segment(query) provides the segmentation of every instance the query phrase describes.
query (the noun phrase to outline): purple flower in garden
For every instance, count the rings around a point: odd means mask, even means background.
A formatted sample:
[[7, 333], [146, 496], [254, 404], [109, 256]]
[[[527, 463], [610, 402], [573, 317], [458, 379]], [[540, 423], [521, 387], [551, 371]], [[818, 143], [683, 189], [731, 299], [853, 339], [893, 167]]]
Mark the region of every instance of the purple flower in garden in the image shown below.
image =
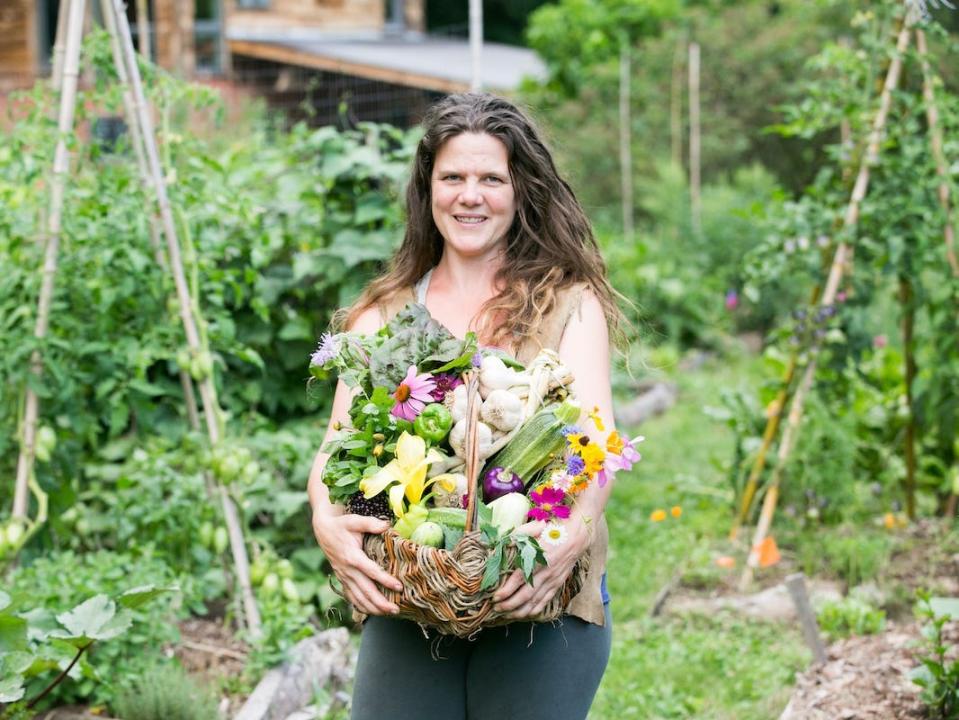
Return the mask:
[[324, 333], [321, 337], [318, 345], [318, 349], [311, 355], [310, 366], [323, 366], [335, 358], [338, 351], [333, 336], [329, 333]]
[[564, 519], [570, 517], [570, 507], [561, 504], [565, 498], [565, 493], [559, 489], [546, 486], [534, 491], [530, 495], [530, 499], [534, 502], [534, 507], [528, 511], [528, 519], [533, 520], [547, 521], [556, 518]]
[[438, 402], [443, 402], [447, 393], [452, 391], [458, 386], [463, 384], [462, 379], [457, 375], [450, 373], [441, 373], [432, 377], [437, 385], [431, 393], [433, 401]]
[[731, 311], [735, 310], [738, 307], [739, 301], [738, 293], [734, 290], [729, 290], [725, 296], [725, 306], [726, 310]]
[[412, 421], [420, 414], [427, 403], [433, 400], [431, 393], [435, 388], [436, 384], [429, 373], [417, 374], [417, 369], [415, 365], [411, 365], [408, 370], [407, 375], [394, 392], [395, 404], [390, 413], [399, 418]]
[[568, 457], [566, 461], [566, 472], [572, 476], [576, 476], [582, 473], [585, 468], [585, 462], [580, 456], [573, 454]]

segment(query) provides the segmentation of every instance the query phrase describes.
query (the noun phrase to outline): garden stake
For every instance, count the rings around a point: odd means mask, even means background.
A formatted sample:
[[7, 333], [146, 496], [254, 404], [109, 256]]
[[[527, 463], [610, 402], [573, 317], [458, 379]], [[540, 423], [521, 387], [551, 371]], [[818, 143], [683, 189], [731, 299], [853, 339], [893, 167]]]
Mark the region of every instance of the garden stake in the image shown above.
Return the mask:
[[[890, 64], [880, 98], [879, 108], [873, 122], [865, 153], [862, 158], [850, 201], [843, 218], [842, 233], [838, 242], [820, 302], [823, 307], [833, 305], [844, 272], [851, 247], [846, 238], [853, 238], [859, 215], [860, 207], [868, 189], [871, 167], [877, 163], [881, 138], [891, 106], [892, 94], [898, 85], [903, 63], [903, 56], [907, 49], [915, 16], [913, 11], [908, 10], [898, 34], [896, 52]], [[822, 345], [821, 339], [815, 339], [808, 351], [807, 365], [792, 400], [786, 426], [777, 453], [777, 459], [754, 534], [746, 566], [739, 585], [744, 588], [750, 584], [759, 560], [759, 548], [768, 533], [777, 502], [783, 470], [797, 439], [805, 400], [814, 380], [818, 353]]]
[[[72, 0], [69, 4], [69, 17], [66, 22], [63, 73], [58, 121], [58, 135], [50, 184], [50, 201], [42, 277], [34, 335], [41, 342], [47, 335], [57, 268], [63, 204], [69, 163], [68, 138], [73, 129], [79, 72], [80, 49], [84, 17], [84, 0]], [[22, 519], [27, 518], [29, 484], [34, 471], [36, 433], [39, 413], [39, 398], [28, 381], [25, 396], [25, 407], [21, 431], [22, 437], [18, 460], [11, 517]], [[42, 382], [43, 362], [38, 348], [31, 355], [30, 373], [37, 383]]]
[[[956, 256], [953, 219], [950, 198], [950, 188], [944, 151], [942, 130], [939, 121], [938, 107], [935, 100], [934, 79], [928, 58], [928, 50], [924, 30], [916, 27], [916, 41], [923, 79], [923, 96], [925, 103], [928, 129], [931, 149], [935, 163], [937, 176], [939, 177], [938, 198], [945, 216], [944, 231], [944, 242], [947, 259], [954, 279], [959, 279], [959, 260]], [[955, 517], [959, 497], [953, 489], [947, 501], [945, 517]]]
[[[146, 101], [132, 40], [130, 28], [120, 0], [112, 0], [113, 17], [118, 30], [135, 103], [142, 138], [166, 240], [170, 266], [180, 306], [180, 313], [189, 347], [195, 354], [203, 351], [184, 270], [172, 212], [160, 163], [151, 116], [146, 110]], [[225, 486], [217, 484], [241, 594], [247, 627], [254, 638], [262, 636], [261, 619], [250, 581], [248, 557], [239, 513]], [[219, 406], [212, 375], [208, 375], [198, 382], [203, 404], [207, 430], [211, 446], [215, 447], [220, 442], [222, 434], [222, 411]]]
[[904, 274], [899, 278], [899, 299], [902, 309], [901, 331], [904, 348], [904, 380], [907, 404], [909, 415], [905, 429], [904, 444], [906, 471], [903, 488], [905, 493], [907, 517], [911, 520], [915, 520], [916, 458], [916, 421], [913, 403], [913, 383], [916, 376], [916, 365], [913, 340], [914, 332], [915, 306], [913, 288], [908, 276]]
[[65, 51], [66, 31], [67, 18], [69, 14], [69, 7], [71, 0], [65, 0], [60, 6], [58, 11], [57, 24], [53, 51], [51, 81], [52, 88], [57, 92], [61, 90], [63, 75], [63, 68]]
[[[131, 92], [115, 18], [110, 8], [110, 0], [100, 0], [101, 11], [106, 29], [110, 37], [115, 69], [122, 92], [122, 96], [130, 138], [135, 154], [141, 182], [148, 193], [153, 194], [154, 190], [145, 154], [140, 126], [137, 120], [137, 111], [136, 102]], [[186, 406], [188, 419], [191, 429], [200, 431], [199, 415], [191, 379], [185, 369], [179, 368], [179, 376]], [[155, 209], [151, 207], [147, 222], [151, 246], [156, 261], [161, 268], [169, 270], [163, 250], [160, 236], [159, 219]]]
[[824, 663], [827, 659], [826, 651], [821, 638], [815, 613], [811, 606], [803, 573], [795, 573], [786, 578], [785, 583], [792, 599], [802, 628], [805, 641], [807, 645], [813, 653], [815, 663], [820, 664]]

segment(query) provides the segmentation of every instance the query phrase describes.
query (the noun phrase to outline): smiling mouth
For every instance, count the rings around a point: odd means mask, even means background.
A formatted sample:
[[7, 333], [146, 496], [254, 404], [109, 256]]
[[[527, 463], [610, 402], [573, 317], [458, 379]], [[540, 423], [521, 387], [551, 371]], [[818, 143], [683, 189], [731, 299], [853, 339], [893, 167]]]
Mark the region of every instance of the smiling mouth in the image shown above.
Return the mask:
[[454, 219], [461, 223], [466, 224], [479, 224], [486, 221], [486, 217], [464, 216], [454, 215]]

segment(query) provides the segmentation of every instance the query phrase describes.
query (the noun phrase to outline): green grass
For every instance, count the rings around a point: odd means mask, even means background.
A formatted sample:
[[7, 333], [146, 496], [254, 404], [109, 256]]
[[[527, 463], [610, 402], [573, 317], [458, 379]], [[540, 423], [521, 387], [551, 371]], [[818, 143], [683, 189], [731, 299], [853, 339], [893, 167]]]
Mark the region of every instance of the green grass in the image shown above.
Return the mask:
[[[614, 629], [612, 658], [590, 714], [592, 720], [628, 717], [763, 720], [778, 717], [788, 698], [795, 673], [805, 667], [809, 656], [797, 631], [786, 626], [745, 620], [729, 615], [649, 618], [648, 613], [656, 594], [682, 566], [707, 575], [712, 567], [713, 548], [721, 545], [730, 525], [731, 492], [719, 463], [728, 459], [732, 443], [728, 429], [704, 415], [703, 407], [717, 404], [721, 387], [751, 386], [759, 375], [753, 360], [724, 358], [693, 372], [674, 373], [680, 386], [680, 402], [664, 416], [647, 422], [641, 429], [647, 440], [639, 447], [644, 458], [632, 474], [620, 477], [607, 510], [612, 540], [608, 565]], [[682, 516], [655, 523], [648, 518], [654, 509], [681, 506]]]

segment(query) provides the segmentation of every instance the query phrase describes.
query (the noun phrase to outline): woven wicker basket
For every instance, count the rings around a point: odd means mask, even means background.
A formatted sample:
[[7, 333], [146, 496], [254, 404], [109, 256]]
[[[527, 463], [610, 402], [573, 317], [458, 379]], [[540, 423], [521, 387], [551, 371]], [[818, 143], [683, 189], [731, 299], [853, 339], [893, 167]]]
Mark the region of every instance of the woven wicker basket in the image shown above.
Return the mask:
[[[516, 550], [510, 545], [506, 547], [502, 573], [496, 586], [482, 591], [480, 587], [491, 550], [477, 529], [477, 503], [479, 466], [476, 434], [480, 403], [478, 399], [478, 379], [473, 375], [467, 379], [468, 405], [467, 416], [466, 471], [469, 500], [465, 534], [451, 551], [417, 544], [388, 529], [384, 534], [367, 534], [364, 539], [364, 549], [367, 555], [402, 583], [403, 591], [380, 588], [385, 597], [400, 607], [398, 616], [435, 629], [445, 634], [468, 638], [482, 628], [508, 624], [516, 621], [494, 610], [492, 597], [499, 585], [511, 574]], [[546, 622], [558, 619], [572, 599], [581, 590], [588, 568], [588, 555], [583, 555], [574, 567], [565, 584], [540, 615], [530, 619], [537, 622]]]

